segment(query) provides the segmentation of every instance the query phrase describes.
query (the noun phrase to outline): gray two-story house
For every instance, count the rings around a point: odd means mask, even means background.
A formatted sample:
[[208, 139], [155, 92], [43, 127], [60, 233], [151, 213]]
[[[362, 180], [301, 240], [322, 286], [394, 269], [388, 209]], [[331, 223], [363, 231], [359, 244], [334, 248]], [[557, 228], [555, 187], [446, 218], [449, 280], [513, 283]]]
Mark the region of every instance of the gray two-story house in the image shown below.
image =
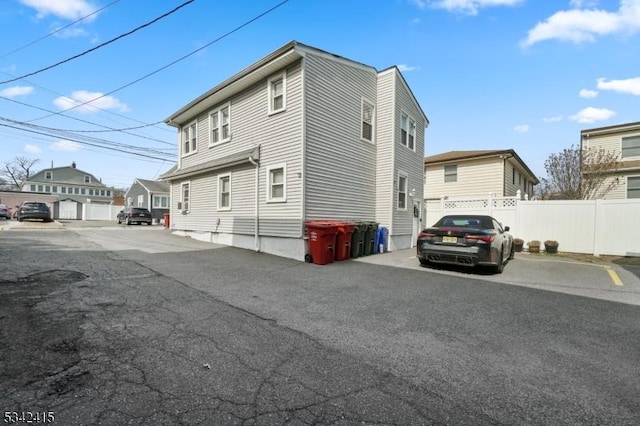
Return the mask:
[[208, 241], [247, 248], [302, 260], [307, 249], [305, 220], [330, 219], [374, 221], [389, 229], [390, 250], [414, 246], [420, 227], [420, 214], [423, 197], [423, 162], [425, 130], [429, 121], [396, 66], [378, 72], [375, 68], [296, 42], [292, 41], [203, 94], [170, 116], [165, 122], [178, 129], [179, 158], [176, 167], [162, 176], [171, 186], [170, 225], [173, 232]]
[[70, 166], [46, 168], [36, 173], [27, 180], [20, 189], [24, 192], [33, 192], [57, 195], [59, 200], [54, 203], [52, 214], [57, 219], [83, 219], [83, 205], [90, 203], [99, 204], [111, 204], [113, 197], [113, 189], [102, 183], [100, 179], [85, 171], [77, 169], [75, 161]]

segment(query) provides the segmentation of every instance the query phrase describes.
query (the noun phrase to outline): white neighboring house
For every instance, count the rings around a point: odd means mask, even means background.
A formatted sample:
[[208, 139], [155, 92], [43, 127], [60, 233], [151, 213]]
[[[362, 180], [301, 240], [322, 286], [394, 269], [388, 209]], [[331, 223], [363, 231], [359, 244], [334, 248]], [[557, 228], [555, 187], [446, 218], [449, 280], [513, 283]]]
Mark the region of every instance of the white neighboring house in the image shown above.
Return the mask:
[[113, 189], [102, 183], [100, 179], [89, 173], [76, 168], [76, 163], [72, 162], [71, 166], [46, 168], [36, 173], [27, 180], [21, 187], [21, 191], [28, 192], [57, 195], [60, 200], [53, 203], [52, 215], [56, 219], [83, 219], [83, 207], [87, 204], [111, 205], [113, 201]]
[[535, 185], [540, 181], [512, 148], [502, 150], [483, 150], [451, 151], [430, 156], [424, 159], [425, 189], [425, 200], [436, 201], [443, 197], [476, 196], [486, 196], [490, 194], [499, 197], [507, 197], [516, 196], [519, 190], [522, 197], [532, 198]]
[[306, 251], [304, 221], [314, 219], [333, 219], [375, 221], [389, 229], [390, 250], [413, 246], [420, 228], [420, 213], [423, 196], [423, 164], [425, 129], [429, 121], [396, 66], [378, 72], [375, 68], [296, 42], [292, 41], [208, 91], [169, 117], [165, 122], [178, 129], [179, 159], [175, 168], [160, 177], [171, 184], [171, 231], [203, 240], [256, 250], [302, 260]]
[[605, 194], [596, 194], [596, 198], [619, 199], [625, 199], [640, 198], [640, 122], [635, 122], [611, 126], [581, 130], [581, 149], [593, 148], [610, 152], [617, 154], [621, 163], [617, 171], [607, 178], [603, 188], [608, 188], [610, 183], [615, 183], [613, 189]]

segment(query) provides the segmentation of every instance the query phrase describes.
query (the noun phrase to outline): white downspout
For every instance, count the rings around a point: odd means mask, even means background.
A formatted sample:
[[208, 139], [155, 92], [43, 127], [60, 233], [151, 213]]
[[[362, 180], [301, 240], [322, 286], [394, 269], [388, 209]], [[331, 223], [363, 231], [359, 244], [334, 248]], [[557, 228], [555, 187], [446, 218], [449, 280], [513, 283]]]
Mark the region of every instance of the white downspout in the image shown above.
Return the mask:
[[255, 228], [254, 232], [255, 236], [255, 251], [258, 252], [260, 251], [259, 236], [259, 165], [251, 155], [249, 158], [250, 163], [255, 166], [255, 219], [254, 217], [255, 223]]

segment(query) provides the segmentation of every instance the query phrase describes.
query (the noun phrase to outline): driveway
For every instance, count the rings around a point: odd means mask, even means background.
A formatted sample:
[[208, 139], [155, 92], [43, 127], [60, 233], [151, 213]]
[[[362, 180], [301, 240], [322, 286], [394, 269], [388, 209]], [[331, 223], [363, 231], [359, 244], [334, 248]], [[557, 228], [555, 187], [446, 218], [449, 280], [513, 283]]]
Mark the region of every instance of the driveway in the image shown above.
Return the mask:
[[0, 407], [54, 410], [61, 424], [541, 424], [640, 424], [640, 385], [640, 309], [634, 305], [492, 281], [497, 276], [482, 276], [454, 271], [389, 267], [364, 260], [386, 261], [393, 253], [321, 266], [175, 237], [159, 227], [111, 227], [103, 228], [17, 231], [3, 232], [3, 256], [0, 306], [1, 334]]
[[629, 304], [640, 305], [640, 266], [609, 263], [591, 263], [575, 261], [568, 258], [542, 254], [516, 253], [515, 258], [508, 263], [502, 274], [495, 274], [491, 272], [448, 265], [422, 267], [415, 257], [415, 249], [406, 249], [387, 253], [359, 258], [353, 261], [452, 276], [465, 276], [486, 281], [528, 287], [548, 291], [577, 295]]

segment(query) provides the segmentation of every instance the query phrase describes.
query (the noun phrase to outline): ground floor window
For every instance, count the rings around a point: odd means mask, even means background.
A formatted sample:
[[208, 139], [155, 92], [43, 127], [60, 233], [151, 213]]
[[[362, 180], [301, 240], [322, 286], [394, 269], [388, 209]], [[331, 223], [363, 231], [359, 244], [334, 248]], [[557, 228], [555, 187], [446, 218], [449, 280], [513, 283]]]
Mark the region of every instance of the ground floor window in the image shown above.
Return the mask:
[[632, 198], [640, 198], [640, 176], [635, 176], [631, 177], [627, 177], [627, 198], [631, 199]]
[[218, 210], [231, 210], [231, 176], [232, 175], [228, 174], [218, 176]]

